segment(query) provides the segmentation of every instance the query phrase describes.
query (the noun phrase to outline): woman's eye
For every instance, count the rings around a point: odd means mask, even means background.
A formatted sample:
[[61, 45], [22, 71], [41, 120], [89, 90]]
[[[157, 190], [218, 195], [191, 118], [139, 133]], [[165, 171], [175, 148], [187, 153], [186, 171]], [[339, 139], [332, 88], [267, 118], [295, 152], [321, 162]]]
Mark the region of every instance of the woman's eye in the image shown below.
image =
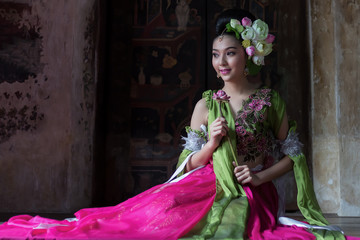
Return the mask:
[[217, 58], [218, 56], [218, 54], [216, 53], [212, 53], [213, 57]]
[[235, 55], [235, 52], [228, 52], [227, 55], [231, 56]]

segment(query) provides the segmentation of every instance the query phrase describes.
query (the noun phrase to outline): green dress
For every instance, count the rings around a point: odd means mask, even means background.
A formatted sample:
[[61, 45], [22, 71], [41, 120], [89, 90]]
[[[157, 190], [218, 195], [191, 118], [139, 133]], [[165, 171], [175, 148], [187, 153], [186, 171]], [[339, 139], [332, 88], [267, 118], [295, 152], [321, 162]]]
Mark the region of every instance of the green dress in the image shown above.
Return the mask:
[[[216, 187], [217, 191], [215, 200], [211, 209], [207, 214], [184, 239], [247, 239], [246, 235], [247, 221], [249, 213], [249, 206], [247, 197], [242, 187], [236, 180], [233, 173], [234, 168], [232, 164], [234, 158], [232, 153], [232, 149], [237, 149], [237, 143], [236, 124], [228, 103], [222, 103], [221, 108], [222, 114], [228, 123], [229, 129], [228, 135], [232, 142], [224, 140], [220, 146], [213, 152], [213, 165], [216, 178]], [[328, 225], [327, 221], [324, 217], [317, 201], [307, 167], [305, 156], [301, 153], [290, 157], [294, 163], [293, 171], [295, 176], [298, 193], [297, 198], [297, 203], [300, 210], [306, 221], [310, 224], [321, 226]], [[270, 99], [268, 101], [272, 104], [264, 105], [260, 112], [268, 117], [259, 123], [249, 124], [248, 128], [254, 128], [261, 131], [264, 129], [270, 131], [276, 137], [286, 111], [286, 106], [284, 102], [277, 92], [264, 87], [257, 90], [244, 104], [248, 103], [258, 94], [265, 89], [269, 92]], [[203, 93], [209, 111], [208, 120], [209, 126], [220, 114], [218, 104], [212, 97], [216, 91], [209, 90]], [[312, 230], [313, 234], [319, 239], [345, 239], [343, 235], [339, 232], [322, 230]], [[178, 167], [191, 152], [190, 150], [184, 149], [179, 158]], [[296, 132], [296, 123], [293, 121], [289, 121], [289, 132]]]

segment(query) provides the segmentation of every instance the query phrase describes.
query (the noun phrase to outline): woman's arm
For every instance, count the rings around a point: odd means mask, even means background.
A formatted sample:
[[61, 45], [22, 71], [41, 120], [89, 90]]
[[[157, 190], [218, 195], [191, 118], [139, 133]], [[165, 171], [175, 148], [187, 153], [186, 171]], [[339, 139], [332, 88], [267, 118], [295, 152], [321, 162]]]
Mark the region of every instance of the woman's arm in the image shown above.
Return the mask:
[[[263, 171], [253, 174], [250, 169], [246, 166], [241, 166], [235, 167], [234, 173], [239, 183], [243, 184], [250, 183], [254, 186], [257, 186], [266, 182], [271, 181], [283, 175], [289, 171], [293, 169], [293, 161], [287, 156], [286, 156], [275, 164], [267, 169]], [[278, 139], [282, 140], [286, 139], [289, 130], [288, 121], [286, 113], [285, 113], [280, 129], [277, 136]]]
[[[221, 141], [222, 137], [226, 135], [228, 131], [228, 127], [225, 118], [217, 118], [209, 127], [209, 140], [200, 151], [196, 153], [191, 157], [186, 166], [185, 171], [187, 172], [200, 166], [207, 164], [212, 157], [212, 155], [215, 150], [219, 145]], [[206, 104], [205, 99], [201, 99], [196, 105], [192, 116], [191, 123], [190, 127], [195, 130], [201, 130], [200, 126], [203, 125], [207, 126], [208, 124], [207, 120], [208, 116], [208, 110]]]

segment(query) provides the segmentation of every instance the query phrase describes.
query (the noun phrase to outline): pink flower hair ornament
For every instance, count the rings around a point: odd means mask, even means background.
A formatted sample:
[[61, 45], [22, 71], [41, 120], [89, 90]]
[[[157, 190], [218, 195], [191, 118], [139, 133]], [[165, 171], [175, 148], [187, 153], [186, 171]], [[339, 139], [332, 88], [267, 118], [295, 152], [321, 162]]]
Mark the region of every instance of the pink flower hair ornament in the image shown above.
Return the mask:
[[246, 54], [248, 55], [248, 59], [246, 63], [247, 72], [251, 75], [256, 75], [261, 69], [262, 65], [264, 65], [264, 57], [268, 55], [272, 52], [272, 44], [275, 40], [275, 36], [269, 33], [269, 29], [267, 24], [263, 20], [258, 19], [253, 22], [249, 18], [245, 17], [240, 21], [236, 19], [231, 19], [229, 23], [227, 23], [225, 28], [226, 32], [234, 32], [235, 36], [238, 40], [242, 39], [242, 45], [245, 49]]

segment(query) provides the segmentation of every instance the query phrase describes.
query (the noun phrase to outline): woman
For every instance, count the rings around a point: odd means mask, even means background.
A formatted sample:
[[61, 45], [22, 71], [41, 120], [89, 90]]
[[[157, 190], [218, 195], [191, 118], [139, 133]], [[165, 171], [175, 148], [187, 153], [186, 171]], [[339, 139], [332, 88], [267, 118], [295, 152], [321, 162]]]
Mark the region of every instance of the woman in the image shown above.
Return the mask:
[[[307, 170], [305, 160], [294, 132], [294, 123], [289, 125], [285, 111], [285, 104], [275, 91], [249, 83], [246, 78], [247, 74], [256, 74], [263, 63], [263, 58], [271, 52], [272, 35], [268, 34], [267, 25], [260, 21], [256, 21], [250, 13], [240, 10], [228, 10], [221, 14], [217, 22], [217, 35], [213, 43], [213, 66], [218, 75], [225, 83], [221, 91], [206, 91], [200, 101], [196, 104], [186, 139], [185, 148], [179, 159], [178, 168], [169, 182], [154, 187], [118, 205], [111, 207], [83, 209], [75, 213], [76, 218], [60, 221], [23, 215], [14, 217], [0, 227], [0, 237], [6, 238], [83, 239], [209, 239], [331, 239], [346, 239], [340, 231], [316, 230], [309, 232], [302, 226], [292, 226], [278, 225], [277, 220], [278, 199], [276, 190], [271, 181], [294, 168], [299, 193], [298, 204], [308, 223], [322, 226], [327, 224], [316, 201]], [[283, 157], [275, 163], [273, 159], [274, 145], [279, 142]], [[282, 223], [287, 224], [288, 219], [282, 219]]]

